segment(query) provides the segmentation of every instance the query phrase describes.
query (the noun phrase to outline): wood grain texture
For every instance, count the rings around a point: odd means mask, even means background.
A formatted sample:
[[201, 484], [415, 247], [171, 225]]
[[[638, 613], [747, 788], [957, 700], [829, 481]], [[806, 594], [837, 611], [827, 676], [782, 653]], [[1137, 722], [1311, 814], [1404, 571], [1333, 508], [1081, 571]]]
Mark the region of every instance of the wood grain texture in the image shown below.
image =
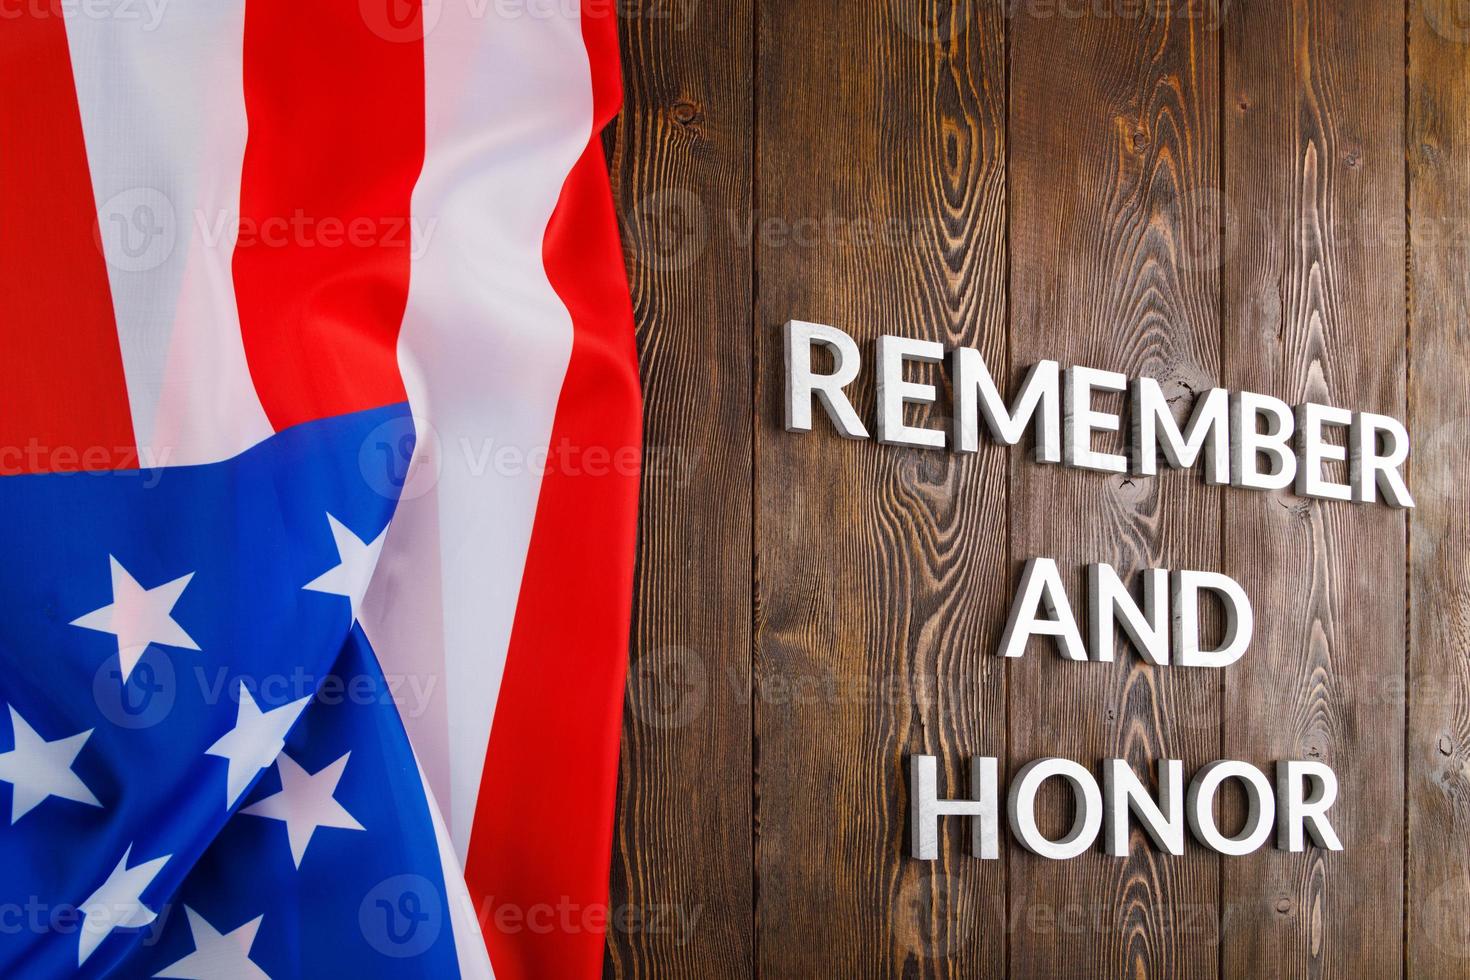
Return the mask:
[[1408, 751], [1408, 889], [1406, 915], [1407, 976], [1449, 978], [1470, 976], [1470, 712], [1470, 492], [1466, 466], [1470, 458], [1470, 338], [1465, 331], [1470, 319], [1470, 72], [1470, 24], [1463, 6], [1447, 0], [1426, 0], [1414, 6], [1409, 23], [1408, 156], [1411, 227], [1410, 423], [1416, 438], [1412, 485], [1418, 507], [1412, 514], [1410, 546], [1410, 662]]
[[[1248, 588], [1256, 613], [1255, 639], [1251, 651], [1227, 672], [1224, 754], [1266, 768], [1277, 759], [1326, 761], [1338, 774], [1341, 792], [1332, 820], [1347, 850], [1291, 855], [1269, 849], [1224, 863], [1225, 928], [1222, 960], [1226, 976], [1390, 977], [1402, 969], [1403, 731], [1405, 517], [1388, 507], [1314, 502], [1293, 495], [1234, 491], [1227, 497], [1226, 571]], [[1375, 0], [1242, 0], [1228, 24], [1225, 91], [1227, 227], [1241, 245], [1226, 266], [1226, 385], [1277, 396], [1291, 404], [1313, 401], [1403, 417], [1405, 407], [1404, 250], [1400, 229], [1404, 213], [1402, 8]]]
[[750, 790], [751, 742], [748, 704], [731, 693], [748, 684], [751, 642], [751, 257], [748, 245], [723, 232], [726, 220], [750, 215], [752, 119], [750, 109], [751, 12], [748, 0], [714, 0], [696, 5], [620, 5], [626, 107], [607, 137], [614, 192], [622, 222], [635, 308], [646, 408], [640, 544], [614, 859], [607, 973], [623, 978], [747, 977], [754, 969]]
[[[1016, 368], [1045, 358], [1158, 378], [1182, 413], [1195, 393], [1214, 386], [1220, 370], [1218, 242], [1213, 192], [1218, 186], [1218, 38], [1208, 18], [1189, 14], [1186, 4], [1128, 5], [1136, 16], [1066, 17], [1049, 7], [1021, 4], [1012, 22], [1011, 151], [1012, 346]], [[1159, 854], [1136, 830], [1126, 859], [1090, 852], [1072, 861], [1050, 862], [1012, 848], [1010, 899], [1013, 930], [1010, 972], [1019, 977], [1207, 977], [1216, 973], [1218, 859], [1195, 847], [1178, 859]], [[1217, 756], [1220, 677], [1213, 671], [1150, 667], [1125, 646], [1114, 664], [1064, 662], [1051, 642], [1033, 641], [1026, 656], [1010, 666], [1011, 772], [1037, 757], [1062, 756], [1095, 767], [1103, 757], [1124, 757], [1151, 779], [1157, 758], [1181, 758], [1189, 771]], [[1080, 611], [1084, 562], [1106, 561], [1128, 576], [1151, 567], [1216, 569], [1220, 558], [1220, 489], [1205, 487], [1194, 472], [1167, 472], [1154, 479], [1104, 476], [1036, 464], [1018, 453], [1013, 469], [1012, 588], [1022, 560], [1039, 555], [1059, 559]], [[1043, 827], [1057, 837], [1071, 822], [1071, 802], [1053, 796]]]
[[[757, 581], [757, 675], [758, 959], [762, 977], [996, 976], [1004, 963], [1004, 865], [962, 856], [963, 826], [949, 827], [942, 861], [920, 864], [907, 858], [905, 769], [911, 753], [939, 755], [948, 790], [959, 794], [969, 755], [1004, 755], [1003, 670], [991, 655], [1005, 611], [1005, 454], [992, 448], [973, 457], [841, 441], [822, 417], [812, 434], [786, 434], [781, 423], [782, 323], [792, 317], [831, 323], [851, 332], [871, 359], [873, 338], [891, 333], [980, 347], [992, 364], [1005, 364], [1004, 25], [998, 0], [887, 0], [846, 6], [772, 2], [760, 4], [758, 94], [758, 255]], [[854, 388], [862, 416], [872, 419], [872, 373]], [[911, 420], [937, 422], [916, 409]]]
[[[764, 0], [640, 1], [622, 19], [627, 110], [607, 139], [633, 282], [648, 408], [642, 535], [613, 881], [615, 916], [605, 971], [617, 977], [1470, 977], [1470, 480], [1470, 294], [1470, 23], [1459, 0], [1407, 0], [1371, 0], [1156, 0], [1061, 4], [1043, 0], [888, 0], [827, 4]], [[1413, 514], [1204, 485], [1195, 471], [1137, 480], [1061, 469], [989, 445], [975, 458], [837, 439], [821, 415], [810, 435], [782, 431], [780, 326], [791, 317], [832, 323], [871, 345], [883, 333], [975, 346], [1011, 384], [1043, 357], [1161, 379], [1182, 418], [1196, 393], [1218, 384], [1407, 418], [1414, 441]], [[1183, 758], [1189, 773], [1214, 758], [1323, 760], [1342, 780], [1333, 820], [1348, 850], [1216, 859], [1191, 839], [1184, 858], [1163, 857], [1136, 832], [1129, 857], [1044, 862], [1007, 840], [1000, 862], [967, 857], [960, 821], [946, 826], [941, 861], [907, 858], [905, 763], [916, 752], [940, 757], [942, 791], [959, 796], [969, 755], [1000, 755], [1010, 774], [1035, 757], [1127, 758], [1143, 773], [1160, 757]], [[1257, 613], [1253, 647], [1227, 672], [1147, 667], [1122, 644], [1117, 664], [1071, 664], [1041, 641], [1009, 665], [994, 654], [1022, 561], [1054, 556], [1080, 598], [1083, 563], [1223, 570], [1245, 585]], [[1044, 794], [1044, 829], [1060, 831], [1071, 806]], [[872, 366], [850, 392], [872, 426]], [[1239, 801], [1226, 798], [1222, 823], [1233, 830]], [[944, 407], [910, 416], [938, 426]]]

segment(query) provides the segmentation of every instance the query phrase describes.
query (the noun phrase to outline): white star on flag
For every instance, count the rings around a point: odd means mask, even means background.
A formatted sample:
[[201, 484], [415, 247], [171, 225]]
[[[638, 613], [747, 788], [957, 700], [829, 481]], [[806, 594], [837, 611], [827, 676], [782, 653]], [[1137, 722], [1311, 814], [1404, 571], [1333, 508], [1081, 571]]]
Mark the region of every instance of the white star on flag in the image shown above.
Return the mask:
[[327, 594], [343, 596], [349, 598], [353, 622], [358, 621], [361, 604], [369, 585], [386, 538], [386, 529], [370, 543], [366, 543], [328, 512], [327, 517], [338, 554], [339, 563], [301, 588]]
[[130, 844], [116, 867], [103, 884], [77, 907], [83, 918], [80, 931], [78, 965], [84, 963], [106, 937], [117, 928], [140, 928], [154, 921], [158, 914], [141, 904], [141, 894], [153, 881], [172, 855], [166, 855], [129, 868]]
[[191, 573], [150, 589], [144, 589], [114, 556], [109, 555], [113, 602], [71, 621], [71, 625], [116, 635], [123, 682], [127, 679], [150, 642], [199, 651], [198, 645], [172, 617], [173, 607], [193, 577]]
[[222, 934], [193, 909], [185, 905], [185, 911], [195, 947], [193, 952], [153, 975], [158, 978], [172, 978], [176, 980], [270, 980], [267, 974], [248, 958], [263, 917], [259, 916], [226, 934]]
[[294, 864], [299, 869], [306, 849], [315, 831], [323, 827], [361, 831], [365, 829], [333, 796], [347, 764], [350, 752], [314, 774], [309, 774], [284, 752], [276, 761], [282, 784], [281, 791], [243, 809], [242, 813], [280, 820], [285, 823]]
[[311, 699], [310, 695], [289, 704], [264, 712], [260, 710], [245, 684], [239, 684], [239, 699], [236, 724], [233, 729], [218, 739], [205, 753], [227, 759], [227, 807], [234, 805], [257, 773], [271, 764], [282, 751], [285, 737]]
[[91, 735], [92, 730], [49, 742], [39, 736], [12, 705], [9, 710], [12, 725], [14, 746], [10, 751], [0, 753], [0, 780], [12, 784], [11, 824], [15, 822], [50, 796], [99, 807], [101, 803], [71, 768], [77, 756]]

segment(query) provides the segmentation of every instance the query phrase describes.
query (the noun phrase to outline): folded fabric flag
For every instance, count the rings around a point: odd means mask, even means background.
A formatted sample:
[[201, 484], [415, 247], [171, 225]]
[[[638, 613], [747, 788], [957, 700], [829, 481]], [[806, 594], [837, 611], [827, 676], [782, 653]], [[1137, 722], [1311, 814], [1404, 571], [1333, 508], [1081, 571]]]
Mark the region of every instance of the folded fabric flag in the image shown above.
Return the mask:
[[0, 902], [0, 975], [7, 977], [575, 977], [601, 974], [604, 915], [540, 915], [546, 909], [605, 910], [632, 579], [641, 410], [627, 283], [598, 135], [621, 98], [612, 10], [557, 2], [505, 5], [483, 0], [122, 0], [94, 5], [34, 0], [0, 27], [0, 529]]

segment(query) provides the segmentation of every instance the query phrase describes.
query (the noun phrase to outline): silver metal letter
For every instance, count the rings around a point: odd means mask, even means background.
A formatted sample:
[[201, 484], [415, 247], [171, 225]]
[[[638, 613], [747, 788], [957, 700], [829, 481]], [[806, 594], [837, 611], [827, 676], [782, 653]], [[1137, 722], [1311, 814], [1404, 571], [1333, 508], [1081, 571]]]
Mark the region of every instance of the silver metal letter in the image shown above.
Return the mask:
[[1063, 420], [1063, 461], [1069, 467], [1121, 474], [1127, 472], [1128, 462], [1124, 456], [1093, 450], [1092, 445], [1093, 434], [1099, 432], [1118, 432], [1122, 422], [1118, 415], [1092, 408], [1093, 391], [1124, 392], [1127, 388], [1127, 378], [1124, 374], [1085, 367], [1075, 366], [1065, 371]]
[[910, 812], [912, 857], [921, 860], [936, 860], [939, 855], [939, 816], [961, 815], [971, 817], [971, 855], [983, 859], [998, 859], [999, 849], [998, 761], [995, 757], [976, 757], [971, 760], [970, 800], [947, 800], [938, 798], [936, 757], [916, 755], [910, 758]]
[[954, 412], [952, 448], [959, 453], [978, 452], [979, 418], [983, 417], [988, 430], [995, 441], [1005, 445], [1016, 445], [1022, 440], [1028, 424], [1035, 424], [1035, 458], [1038, 462], [1059, 463], [1062, 459], [1060, 427], [1060, 365], [1052, 360], [1041, 361], [1029, 370], [1014, 401], [1014, 410], [1008, 410], [979, 351], [962, 346], [951, 353]]
[[[1257, 850], [1270, 835], [1275, 814], [1275, 802], [1270, 783], [1260, 770], [1244, 762], [1221, 760], [1209, 764], [1197, 772], [1188, 790], [1186, 806], [1191, 833], [1208, 849], [1230, 856], [1242, 856]], [[1220, 785], [1228, 778], [1236, 778], [1242, 783], [1247, 799], [1247, 815], [1243, 828], [1235, 837], [1227, 837], [1219, 830], [1214, 818], [1214, 801]]]
[[[1102, 797], [1095, 778], [1086, 768], [1070, 760], [1058, 758], [1047, 758], [1034, 761], [1023, 767], [1010, 787], [1008, 798], [1008, 816], [1012, 831], [1023, 846], [1037, 855], [1054, 860], [1065, 860], [1082, 854], [1094, 843], [1101, 827], [1103, 812]], [[1047, 839], [1036, 824], [1035, 802], [1040, 786], [1052, 776], [1066, 780], [1073, 793], [1075, 808], [1073, 825], [1064, 837], [1055, 841]]]
[[1415, 507], [1402, 474], [1402, 469], [1410, 453], [1409, 435], [1401, 422], [1391, 417], [1360, 412], [1354, 419], [1350, 434], [1350, 479], [1353, 489], [1353, 500], [1360, 503], [1373, 503], [1381, 493], [1384, 502], [1393, 507], [1403, 509]]
[[[1284, 761], [1276, 763], [1277, 791], [1280, 802], [1278, 812], [1277, 849], [1293, 852], [1304, 852], [1307, 836], [1319, 849], [1343, 851], [1343, 845], [1328, 821], [1326, 813], [1335, 801], [1338, 790], [1337, 778], [1332, 769], [1323, 763], [1306, 761]], [[1310, 800], [1307, 795], [1310, 783]]]
[[1111, 663], [1114, 658], [1115, 621], [1119, 624], [1144, 659], [1162, 667], [1169, 663], [1169, 572], [1163, 568], [1144, 571], [1142, 607], [1135, 603], [1123, 580], [1111, 566], [1106, 564], [1087, 565], [1089, 633], [1088, 647], [1094, 660]]
[[[1232, 397], [1231, 408], [1230, 444], [1231, 456], [1231, 485], [1260, 490], [1280, 490], [1291, 486], [1296, 474], [1297, 460], [1290, 447], [1294, 426], [1294, 414], [1289, 406], [1278, 399], [1250, 392], [1239, 392]], [[1270, 462], [1265, 469], [1261, 468], [1262, 456], [1269, 457]], [[1261, 427], [1263, 419], [1268, 420], [1266, 428]]]
[[1347, 462], [1348, 448], [1331, 443], [1323, 435], [1324, 426], [1351, 427], [1354, 414], [1346, 410], [1307, 402], [1296, 409], [1297, 444], [1300, 457], [1295, 488], [1297, 495], [1317, 499], [1348, 501], [1352, 495], [1350, 485], [1332, 482], [1324, 476], [1323, 467], [1326, 462]]
[[1087, 653], [1055, 561], [1048, 558], [1032, 558], [1025, 563], [1021, 580], [1000, 645], [1002, 656], [1010, 658], [1023, 656], [1029, 636], [1055, 636], [1062, 656], [1075, 661], [1086, 661]]
[[877, 419], [877, 439], [882, 444], [913, 446], [923, 448], [944, 448], [946, 441], [945, 431], [909, 426], [904, 421], [905, 405], [910, 404], [932, 404], [938, 399], [935, 385], [905, 381], [904, 376], [904, 362], [941, 363], [944, 359], [944, 348], [940, 343], [883, 335], [877, 341], [878, 374], [877, 387], [878, 414]]
[[[1196, 571], [1177, 571], [1171, 577], [1171, 620], [1174, 661], [1177, 666], [1223, 668], [1239, 660], [1250, 644], [1254, 623], [1251, 603], [1243, 588], [1234, 580], [1222, 574]], [[1199, 595], [1204, 591], [1212, 591], [1219, 595], [1224, 606], [1226, 635], [1220, 648], [1212, 651], [1200, 650]]]
[[1179, 760], [1159, 759], [1157, 764], [1160, 806], [1125, 759], [1113, 758], [1105, 762], [1103, 792], [1104, 810], [1104, 851], [1111, 856], [1122, 857], [1129, 855], [1129, 813], [1133, 814], [1158, 849], [1174, 855], [1183, 855], [1185, 822], [1183, 763]]
[[[843, 388], [857, 378], [861, 367], [861, 356], [856, 343], [849, 335], [831, 326], [793, 320], [785, 325], [786, 394], [785, 403], [785, 426], [788, 432], [806, 432], [812, 430], [811, 403], [814, 394], [819, 399], [840, 435], [849, 439], [866, 439], [869, 435], [844, 392]], [[811, 347], [819, 343], [831, 351], [834, 361], [834, 372], [829, 375], [814, 375], [811, 366]]]
[[1168, 465], [1174, 468], [1186, 468], [1196, 465], [1202, 455], [1204, 482], [1213, 485], [1223, 485], [1229, 482], [1229, 392], [1222, 388], [1214, 388], [1197, 397], [1189, 421], [1181, 433], [1161, 386], [1153, 378], [1139, 378], [1134, 383], [1131, 402], [1132, 473], [1139, 476], [1155, 476], [1159, 471], [1158, 456], [1161, 450]]

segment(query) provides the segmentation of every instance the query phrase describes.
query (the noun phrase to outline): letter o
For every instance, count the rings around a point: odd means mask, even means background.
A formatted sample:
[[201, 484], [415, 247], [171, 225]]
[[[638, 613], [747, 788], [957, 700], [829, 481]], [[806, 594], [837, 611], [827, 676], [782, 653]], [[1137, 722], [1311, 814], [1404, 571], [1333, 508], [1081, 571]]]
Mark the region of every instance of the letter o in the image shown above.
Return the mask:
[[[1059, 758], [1046, 758], [1033, 761], [1022, 768], [1011, 785], [1008, 794], [1008, 816], [1012, 831], [1026, 849], [1042, 857], [1054, 860], [1064, 860], [1080, 856], [1094, 843], [1101, 827], [1102, 817], [1102, 796], [1095, 777], [1083, 766], [1070, 760]], [[1035, 805], [1037, 793], [1044, 782], [1055, 776], [1067, 781], [1072, 791], [1076, 812], [1072, 827], [1063, 838], [1053, 841], [1043, 835], [1036, 823]]]
[[[1190, 828], [1196, 838], [1209, 849], [1230, 856], [1242, 856], [1253, 852], [1262, 846], [1272, 833], [1275, 816], [1275, 800], [1271, 783], [1259, 769], [1245, 762], [1221, 760], [1209, 764], [1197, 772], [1188, 790], [1186, 809]], [[1247, 795], [1248, 809], [1245, 824], [1235, 837], [1227, 837], [1219, 829], [1214, 818], [1214, 801], [1220, 786], [1230, 777], [1240, 780]]]

